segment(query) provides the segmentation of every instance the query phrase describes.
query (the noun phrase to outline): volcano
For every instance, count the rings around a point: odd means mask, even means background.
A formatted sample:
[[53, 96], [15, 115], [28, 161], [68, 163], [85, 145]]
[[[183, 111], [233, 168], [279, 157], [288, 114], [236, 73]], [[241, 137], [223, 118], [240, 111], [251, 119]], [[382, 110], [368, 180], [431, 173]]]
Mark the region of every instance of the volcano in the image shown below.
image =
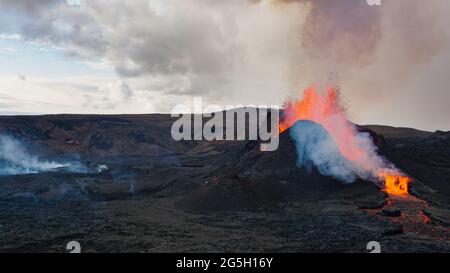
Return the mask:
[[311, 158], [299, 160], [299, 152], [311, 153], [294, 138], [296, 130], [315, 132], [311, 140], [322, 140], [330, 146], [331, 160], [340, 162], [344, 169], [353, 167], [351, 161], [341, 153], [339, 147], [325, 127], [317, 122], [301, 120], [295, 122], [279, 136], [280, 144], [277, 151], [261, 153], [259, 141], [193, 141], [175, 142], [170, 136], [170, 126], [175, 120], [167, 115], [126, 115], [122, 116], [54, 115], [50, 116], [0, 117], [0, 133], [16, 140], [23, 148], [24, 154], [39, 158], [39, 162], [75, 162], [89, 171], [52, 170], [33, 173], [7, 174], [0, 176], [0, 252], [65, 252], [67, 241], [81, 241], [84, 252], [360, 252], [366, 252], [366, 243], [374, 240], [381, 243], [383, 252], [449, 252], [450, 204], [449, 196], [450, 167], [449, 134], [445, 132], [427, 132], [406, 128], [395, 128], [384, 126], [354, 126], [358, 131], [370, 135], [380, 154], [391, 161], [412, 179], [406, 196], [390, 196], [377, 184], [357, 176], [349, 183], [318, 168]]
[[[258, 142], [249, 142], [244, 150], [234, 162], [228, 162], [222, 166], [215, 172], [197, 189], [180, 201], [180, 206], [193, 212], [210, 213], [222, 211], [257, 208], [264, 205], [276, 203], [288, 200], [323, 198], [330, 194], [338, 192], [346, 188], [342, 182], [335, 178], [323, 174], [330, 162], [325, 162], [322, 170], [317, 169], [306, 160], [305, 164], [299, 166], [298, 154], [314, 153], [319, 146], [327, 145], [329, 152], [326, 160], [333, 161], [345, 170], [342, 172], [349, 172], [352, 163], [340, 154], [339, 150], [326, 130], [320, 125], [311, 121], [302, 120], [297, 122], [291, 127], [280, 134], [280, 147], [272, 153], [260, 152]], [[304, 134], [298, 144], [290, 135]], [[372, 187], [374, 193], [378, 192], [376, 187]], [[309, 141], [315, 145], [307, 145]]]

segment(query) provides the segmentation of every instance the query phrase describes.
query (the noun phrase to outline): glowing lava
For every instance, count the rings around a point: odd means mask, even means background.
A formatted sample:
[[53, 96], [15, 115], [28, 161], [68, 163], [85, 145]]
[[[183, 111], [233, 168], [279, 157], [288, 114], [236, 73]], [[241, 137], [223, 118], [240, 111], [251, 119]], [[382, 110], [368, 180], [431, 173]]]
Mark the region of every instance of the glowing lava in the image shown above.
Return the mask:
[[382, 187], [388, 194], [397, 195], [408, 195], [408, 188], [409, 178], [403, 175], [394, 165], [378, 155], [376, 146], [373, 144], [373, 140], [367, 133], [359, 132], [358, 128], [352, 123], [347, 120], [345, 110], [341, 103], [339, 90], [330, 86], [326, 86], [324, 91], [318, 91], [316, 85], [312, 85], [303, 92], [303, 99], [299, 100], [289, 101], [283, 105], [283, 110], [279, 124], [279, 129], [280, 133], [290, 128], [296, 121], [303, 120], [308, 120], [322, 125], [333, 139], [341, 154], [353, 163], [355, 167], [355, 172], [363, 179], [378, 181], [383, 183]]
[[405, 176], [393, 175], [385, 175], [384, 178], [384, 189], [388, 194], [393, 195], [408, 195], [408, 184], [410, 179], [409, 178]]
[[335, 141], [341, 153], [347, 158], [351, 160], [364, 160], [365, 155], [364, 151], [360, 146], [356, 138], [357, 134], [357, 130], [347, 119], [345, 115], [345, 110], [340, 101], [340, 91], [330, 86], [326, 87], [324, 92], [318, 92], [316, 84], [304, 90], [303, 100], [289, 101], [283, 105], [283, 115], [279, 124], [279, 129], [280, 133], [291, 127], [296, 121], [303, 120], [310, 120], [323, 126]]

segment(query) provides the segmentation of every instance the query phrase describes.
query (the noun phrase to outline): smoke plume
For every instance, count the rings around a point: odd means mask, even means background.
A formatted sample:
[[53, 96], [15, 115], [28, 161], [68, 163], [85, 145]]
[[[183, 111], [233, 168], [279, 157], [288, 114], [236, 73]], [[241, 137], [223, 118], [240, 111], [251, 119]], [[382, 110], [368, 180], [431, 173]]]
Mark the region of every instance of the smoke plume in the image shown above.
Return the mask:
[[359, 0], [346, 0], [340, 1], [318, 0], [272, 0], [274, 4], [278, 4], [299, 3], [303, 5], [302, 8], [308, 10], [306, 17], [301, 26], [300, 33], [302, 41], [302, 45], [312, 57], [332, 59], [341, 63], [367, 63], [373, 55], [374, 50], [381, 35], [381, 22], [379, 9], [369, 7], [365, 1]]
[[280, 131], [282, 132], [290, 128], [290, 134], [296, 144], [298, 165], [310, 169], [314, 166], [321, 174], [334, 177], [339, 180], [346, 183], [354, 182], [358, 177], [367, 180], [378, 182], [383, 179], [386, 174], [401, 174], [398, 170], [389, 162], [378, 154], [377, 149], [369, 133], [359, 131], [354, 124], [349, 122], [346, 117], [345, 110], [341, 103], [339, 89], [329, 86], [324, 90], [318, 90], [315, 85], [305, 90], [302, 100], [289, 102], [284, 105], [284, 114], [280, 122]]
[[58, 162], [46, 160], [42, 160], [38, 157], [29, 153], [21, 142], [9, 136], [4, 135], [0, 135], [0, 175], [8, 175], [27, 174], [44, 172], [56, 170], [60, 168], [65, 168], [71, 171], [81, 170], [80, 165], [66, 162]]
[[297, 166], [310, 170], [315, 167], [322, 175], [335, 177], [337, 179], [345, 183], [350, 183], [355, 181], [357, 177], [354, 171], [354, 167], [352, 163], [344, 157], [341, 154], [335, 143], [326, 130], [320, 125], [311, 121], [302, 120], [295, 123], [290, 129], [290, 135], [293, 139], [295, 143], [297, 152]]
[[[441, 101], [445, 97], [448, 101], [448, 93], [443, 92], [449, 84], [442, 72], [448, 70], [449, 49], [448, 13], [450, 6], [449, 1], [435, 0], [426, 1], [414, 0], [383, 0], [381, 6], [369, 6], [365, 0], [262, 0], [250, 2], [256, 3], [263, 2], [270, 3], [274, 10], [298, 9], [302, 11], [298, 17], [295, 38], [297, 42], [295, 54], [290, 60], [290, 81], [292, 90], [315, 82], [324, 83], [331, 72], [338, 73], [340, 84], [345, 90], [346, 96], [351, 101], [350, 118], [355, 121], [374, 124], [381, 123], [393, 125], [410, 126], [423, 129], [447, 128], [446, 121], [448, 112]], [[428, 101], [427, 105], [422, 104], [424, 99]]]

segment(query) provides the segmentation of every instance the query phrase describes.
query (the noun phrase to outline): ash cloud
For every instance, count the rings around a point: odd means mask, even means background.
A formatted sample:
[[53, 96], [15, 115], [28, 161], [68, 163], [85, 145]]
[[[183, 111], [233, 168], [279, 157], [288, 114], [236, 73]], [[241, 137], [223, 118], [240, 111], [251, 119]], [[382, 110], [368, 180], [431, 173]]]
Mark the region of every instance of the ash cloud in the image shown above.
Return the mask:
[[341, 63], [363, 64], [368, 62], [372, 57], [377, 44], [381, 36], [381, 18], [380, 9], [372, 8], [363, 0], [343, 0], [339, 1], [319, 0], [273, 0], [274, 3], [299, 3], [304, 5], [301, 8], [308, 10], [306, 17], [301, 27], [301, 32], [302, 46], [315, 58], [324, 58], [333, 59]]
[[316, 0], [262, 0], [255, 3], [271, 3], [273, 9], [285, 9], [296, 8], [304, 12], [303, 16], [299, 16], [297, 32], [298, 48], [290, 62], [290, 80], [292, 89], [297, 90], [314, 82], [325, 83], [329, 73], [338, 73], [339, 83], [349, 100], [349, 115], [352, 120], [359, 123], [385, 124], [397, 126], [408, 126], [426, 130], [449, 129], [448, 122], [450, 112], [443, 102], [450, 100], [450, 94], [446, 91], [450, 83], [449, 79], [442, 75], [442, 71], [450, 69], [450, 32], [448, 31], [450, 6], [449, 1], [435, 0], [426, 1], [410, 0], [383, 1], [381, 6], [368, 6], [365, 0], [342, 0], [338, 1]]
[[33, 15], [37, 15], [44, 12], [49, 8], [54, 6], [58, 4], [62, 4], [66, 0], [41, 0], [37, 1], [33, 0], [24, 0], [20, 1], [14, 0], [3, 0], [1, 1], [0, 1], [2, 8], [19, 10], [28, 14]]
[[[343, 65], [352, 64], [367, 65], [374, 61], [377, 48], [390, 31], [395, 32], [396, 42], [402, 43], [403, 49], [413, 63], [425, 62], [437, 54], [443, 48], [445, 37], [444, 26], [439, 13], [439, 7], [443, 5], [438, 0], [426, 1], [383, 1], [383, 5], [376, 7], [368, 5], [365, 0], [342, 0], [338, 1], [320, 0], [271, 0], [275, 4], [299, 4], [299, 8], [307, 10], [305, 18], [301, 18], [300, 37], [302, 46], [310, 53], [312, 58], [320, 58], [333, 59]], [[252, 1], [258, 3], [263, 1]]]

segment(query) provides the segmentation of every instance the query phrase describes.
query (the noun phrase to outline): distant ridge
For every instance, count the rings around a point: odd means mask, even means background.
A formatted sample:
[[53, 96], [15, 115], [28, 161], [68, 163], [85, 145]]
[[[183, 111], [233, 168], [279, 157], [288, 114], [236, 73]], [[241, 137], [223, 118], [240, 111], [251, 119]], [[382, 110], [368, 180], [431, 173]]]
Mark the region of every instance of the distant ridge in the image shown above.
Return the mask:
[[381, 125], [365, 125], [362, 127], [365, 127], [377, 133], [382, 135], [386, 138], [425, 138], [430, 136], [434, 133], [432, 132], [424, 131], [412, 128], [402, 127], [397, 127]]

